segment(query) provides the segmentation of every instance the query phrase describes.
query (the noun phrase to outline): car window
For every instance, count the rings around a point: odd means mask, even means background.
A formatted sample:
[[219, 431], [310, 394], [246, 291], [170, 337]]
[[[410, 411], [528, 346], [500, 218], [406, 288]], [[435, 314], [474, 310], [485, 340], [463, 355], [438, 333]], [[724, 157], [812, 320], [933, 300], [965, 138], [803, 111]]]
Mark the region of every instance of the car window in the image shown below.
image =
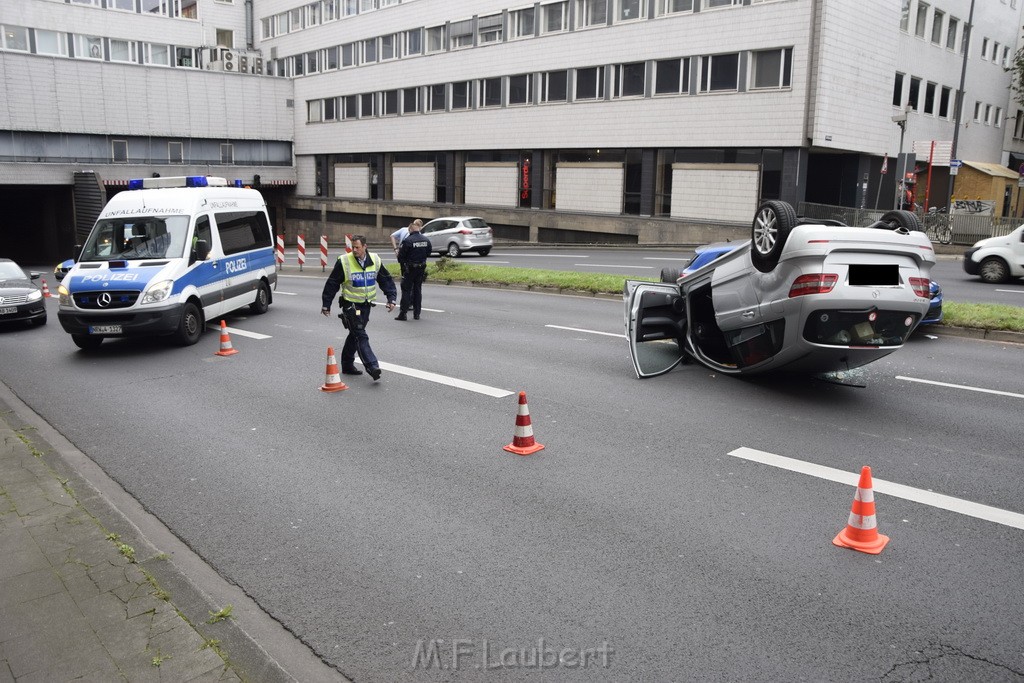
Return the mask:
[[488, 224], [483, 219], [479, 218], [472, 218], [465, 221], [465, 223], [469, 228], [478, 229], [483, 228], [487, 228]]
[[424, 226], [421, 232], [425, 234], [429, 234], [438, 231], [441, 227], [441, 222], [437, 221], [431, 221]]

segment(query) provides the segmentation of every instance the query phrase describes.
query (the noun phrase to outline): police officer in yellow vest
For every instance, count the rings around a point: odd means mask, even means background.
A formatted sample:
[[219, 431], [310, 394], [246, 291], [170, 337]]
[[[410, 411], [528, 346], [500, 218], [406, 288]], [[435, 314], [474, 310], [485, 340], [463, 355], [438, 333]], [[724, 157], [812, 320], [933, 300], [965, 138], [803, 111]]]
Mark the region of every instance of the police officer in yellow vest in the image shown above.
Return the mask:
[[368, 373], [376, 381], [381, 374], [377, 359], [372, 350], [365, 330], [378, 285], [387, 297], [387, 312], [394, 310], [397, 293], [394, 281], [378, 255], [367, 252], [365, 236], [355, 235], [351, 237], [353, 251], [340, 256], [325, 284], [322, 295], [322, 315], [328, 316], [333, 298], [341, 288], [342, 294], [338, 301], [342, 308], [341, 317], [348, 331], [341, 355], [341, 370], [344, 374], [355, 375], [363, 374], [353, 365], [357, 351]]

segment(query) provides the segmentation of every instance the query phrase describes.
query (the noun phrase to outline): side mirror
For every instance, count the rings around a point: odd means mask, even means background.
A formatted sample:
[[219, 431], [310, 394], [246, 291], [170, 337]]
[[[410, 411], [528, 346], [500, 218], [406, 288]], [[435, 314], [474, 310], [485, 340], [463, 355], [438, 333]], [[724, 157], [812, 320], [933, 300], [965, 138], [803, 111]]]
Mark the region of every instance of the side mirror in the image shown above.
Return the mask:
[[73, 257], [73, 261], [77, 262], [80, 258], [83, 249], [83, 245], [79, 244], [74, 245]]
[[39, 272], [29, 272], [30, 280], [36, 280], [40, 279], [41, 275]]
[[196, 259], [200, 261], [206, 260], [208, 258], [210, 251], [210, 244], [205, 240], [197, 240], [195, 246]]

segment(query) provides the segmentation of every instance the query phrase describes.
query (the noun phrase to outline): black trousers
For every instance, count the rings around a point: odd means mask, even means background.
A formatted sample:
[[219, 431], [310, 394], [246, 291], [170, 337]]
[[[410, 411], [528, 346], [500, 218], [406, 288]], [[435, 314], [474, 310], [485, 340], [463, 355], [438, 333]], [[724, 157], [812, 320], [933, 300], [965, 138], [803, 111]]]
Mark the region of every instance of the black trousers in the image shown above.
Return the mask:
[[401, 287], [400, 314], [406, 314], [411, 308], [415, 317], [420, 316], [422, 300], [422, 284], [426, 278], [426, 264], [416, 264], [406, 263], [404, 269]]

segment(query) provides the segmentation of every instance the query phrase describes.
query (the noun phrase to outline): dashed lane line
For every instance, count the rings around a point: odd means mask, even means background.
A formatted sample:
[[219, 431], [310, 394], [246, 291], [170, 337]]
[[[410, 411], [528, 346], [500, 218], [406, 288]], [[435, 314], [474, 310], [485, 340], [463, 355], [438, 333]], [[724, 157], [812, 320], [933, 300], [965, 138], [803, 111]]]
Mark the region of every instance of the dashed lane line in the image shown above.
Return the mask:
[[[510, 396], [515, 392], [463, 380], [434, 373], [384, 362], [379, 362], [379, 367], [384, 371], [400, 374], [482, 394], [490, 397], [499, 398]], [[355, 362], [360, 362], [357, 358]]]
[[[888, 481], [872, 477], [873, 491], [892, 496], [1015, 528], [1024, 529], [1024, 515], [1010, 511]], [[859, 474], [841, 470], [746, 447], [741, 447], [729, 452], [731, 456], [855, 487], [859, 484]]]
[[239, 336], [260, 340], [273, 338], [271, 337], [273, 336], [260, 333], [253, 332], [229, 326], [224, 328], [227, 331], [231, 334], [235, 334]]
[[969, 391], [1005, 396], [1015, 398], [1024, 398], [1024, 394], [984, 388], [949, 383], [931, 380], [901, 376], [896, 376], [895, 379], [900, 380], [958, 389]]
[[586, 329], [547, 324], [545, 327], [550, 328], [592, 334], [608, 336], [620, 338], [625, 338], [627, 335]]
[[627, 264], [605, 264], [583, 263], [577, 263], [573, 266], [580, 266], [593, 268], [598, 267], [618, 268], [637, 269], [654, 269], [656, 266], [642, 266]]

